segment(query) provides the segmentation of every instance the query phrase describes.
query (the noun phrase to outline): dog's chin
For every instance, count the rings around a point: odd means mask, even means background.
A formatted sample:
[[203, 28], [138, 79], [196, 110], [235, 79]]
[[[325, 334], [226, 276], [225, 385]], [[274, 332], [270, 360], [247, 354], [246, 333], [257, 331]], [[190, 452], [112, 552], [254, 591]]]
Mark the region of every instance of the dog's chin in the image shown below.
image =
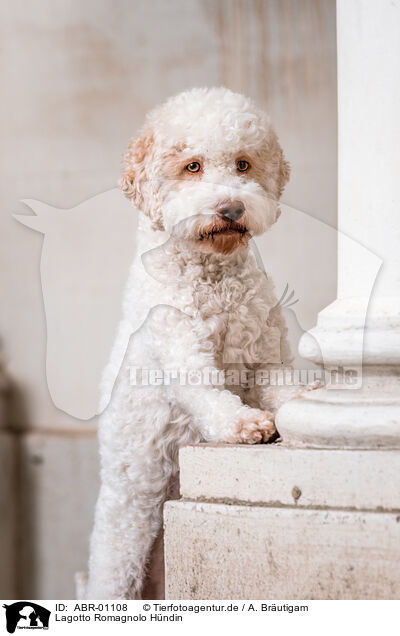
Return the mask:
[[245, 225], [234, 221], [230, 222], [216, 220], [211, 224], [202, 227], [196, 240], [196, 244], [201, 251], [208, 253], [215, 253], [228, 255], [238, 250], [246, 248], [251, 237], [249, 232]]

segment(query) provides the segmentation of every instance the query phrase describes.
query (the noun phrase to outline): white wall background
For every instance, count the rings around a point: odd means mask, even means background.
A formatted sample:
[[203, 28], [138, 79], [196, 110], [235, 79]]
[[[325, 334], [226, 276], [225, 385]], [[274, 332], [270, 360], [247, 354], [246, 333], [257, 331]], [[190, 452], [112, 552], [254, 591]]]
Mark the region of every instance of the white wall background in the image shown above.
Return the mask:
[[[0, 278], [2, 306], [0, 318], [1, 353], [18, 394], [12, 415], [13, 423], [30, 431], [23, 436], [20, 469], [24, 505], [19, 506], [18, 552], [36, 575], [21, 577], [17, 592], [35, 598], [72, 597], [72, 572], [85, 564], [87, 540], [96, 488], [96, 462], [94, 422], [81, 423], [53, 407], [45, 380], [46, 329], [39, 271], [42, 236], [18, 224], [11, 216], [21, 198], [35, 198], [59, 207], [70, 207], [115, 185], [118, 177], [120, 157], [129, 137], [136, 131], [148, 109], [175, 92], [194, 86], [222, 84], [251, 95], [270, 112], [293, 171], [283, 201], [333, 226], [336, 222], [336, 57], [334, 0], [153, 0], [146, 3], [139, 0], [37, 0], [2, 2], [0, 28], [3, 97], [0, 101], [1, 148], [0, 153]], [[336, 297], [335, 233], [327, 244], [315, 246], [319, 269], [319, 284], [300, 300], [308, 329], [315, 321], [317, 311]], [[119, 306], [109, 306], [111, 321], [118, 316]], [[304, 237], [297, 236], [297, 257]], [[126, 247], [132, 237], [120, 236]], [[268, 268], [268, 253], [263, 257]]]

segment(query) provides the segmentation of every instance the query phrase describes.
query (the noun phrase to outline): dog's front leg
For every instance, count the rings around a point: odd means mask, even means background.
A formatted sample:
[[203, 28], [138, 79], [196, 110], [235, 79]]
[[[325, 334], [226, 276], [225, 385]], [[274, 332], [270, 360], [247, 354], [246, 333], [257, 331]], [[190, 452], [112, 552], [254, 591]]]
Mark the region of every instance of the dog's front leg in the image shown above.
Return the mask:
[[[189, 411], [203, 439], [211, 442], [244, 443], [251, 444], [270, 441], [276, 436], [276, 431], [273, 414], [269, 411], [250, 407], [243, 404], [239, 397], [228, 390], [215, 386], [211, 385], [194, 387], [186, 386], [180, 387], [178, 399], [185, 409]], [[204, 370], [207, 376], [210, 368]]]
[[183, 312], [175, 308], [161, 305], [153, 308], [148, 317], [147, 326], [154, 341], [163, 343], [160, 363], [163, 369], [169, 369], [180, 372], [180, 380], [167, 388], [171, 402], [176, 402], [189, 414], [194, 425], [205, 441], [252, 444], [271, 440], [276, 434], [274, 416], [267, 410], [262, 410], [245, 405], [238, 396], [225, 388], [220, 382], [221, 371], [216, 362], [213, 345], [213, 336], [208, 325], [199, 317], [192, 319]]
[[256, 443], [268, 441], [276, 435], [274, 416], [267, 410], [262, 410], [244, 405], [239, 396], [226, 389], [220, 381], [221, 370], [216, 363], [213, 341], [213, 335], [208, 324], [198, 316], [193, 319], [181, 311], [173, 307], [160, 305], [153, 308], [147, 320], [147, 328], [152, 335], [153, 342], [163, 342], [160, 363], [162, 368], [179, 372], [180, 380], [168, 386], [168, 394], [171, 401], [176, 402], [189, 414], [194, 426], [205, 441], [236, 443]]

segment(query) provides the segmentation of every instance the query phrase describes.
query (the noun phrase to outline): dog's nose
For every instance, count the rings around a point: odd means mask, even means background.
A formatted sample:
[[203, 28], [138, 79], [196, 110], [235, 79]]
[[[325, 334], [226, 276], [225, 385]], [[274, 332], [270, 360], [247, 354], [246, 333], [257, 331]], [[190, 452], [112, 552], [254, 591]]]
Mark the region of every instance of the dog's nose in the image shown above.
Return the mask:
[[243, 202], [239, 200], [229, 200], [221, 203], [217, 206], [216, 211], [217, 215], [222, 218], [231, 220], [236, 221], [242, 217], [245, 210]]

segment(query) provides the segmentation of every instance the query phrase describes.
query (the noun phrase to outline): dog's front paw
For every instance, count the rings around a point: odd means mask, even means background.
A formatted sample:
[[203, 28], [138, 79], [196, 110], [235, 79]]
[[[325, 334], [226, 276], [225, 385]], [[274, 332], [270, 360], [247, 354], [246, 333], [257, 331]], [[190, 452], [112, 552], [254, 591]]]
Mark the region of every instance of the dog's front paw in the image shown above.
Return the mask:
[[233, 433], [228, 441], [231, 443], [238, 443], [253, 444], [272, 441], [278, 436], [274, 421], [274, 415], [270, 412], [253, 408], [249, 408], [245, 413], [240, 415], [240, 417], [235, 424]]

